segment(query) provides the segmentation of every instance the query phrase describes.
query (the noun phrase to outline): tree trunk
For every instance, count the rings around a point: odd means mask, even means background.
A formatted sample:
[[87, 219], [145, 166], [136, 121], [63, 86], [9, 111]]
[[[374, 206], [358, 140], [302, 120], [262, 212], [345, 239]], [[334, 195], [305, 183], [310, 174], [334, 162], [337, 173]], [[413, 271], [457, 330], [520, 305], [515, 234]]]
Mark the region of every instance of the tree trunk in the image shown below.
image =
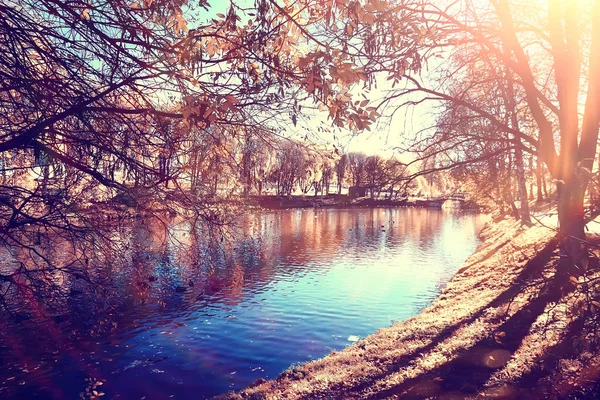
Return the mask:
[[509, 206], [511, 210], [513, 216], [516, 220], [520, 220], [520, 215], [519, 211], [516, 206], [514, 201], [513, 192], [512, 173], [513, 157], [511, 152], [508, 152], [507, 176], [505, 189], [503, 195], [506, 202]]
[[[500, 204], [500, 214], [504, 217], [507, 213], [505, 207], [506, 204], [503, 190], [505, 189], [498, 179], [498, 171], [495, 172], [496, 180], [500, 184], [495, 185], [496, 199], [495, 201]], [[497, 170], [501, 172], [505, 171], [505, 160], [503, 156], [498, 159], [498, 166]]]
[[[520, 210], [521, 222], [525, 224], [530, 224], [531, 222], [527, 191], [526, 184], [525, 171], [522, 152], [520, 148], [517, 147], [515, 150], [515, 162], [517, 175], [517, 179], [518, 189], [520, 201]], [[519, 138], [514, 140], [519, 144], [520, 144]]]
[[505, 201], [509, 206], [511, 210], [512, 215], [516, 220], [520, 220], [521, 218], [519, 211], [515, 204], [514, 199], [510, 190], [505, 193]]
[[530, 182], [529, 187], [529, 200], [533, 200], [535, 198], [533, 186], [533, 182]]
[[48, 191], [47, 185], [48, 187], [48, 182], [50, 178], [50, 167], [47, 165], [43, 165], [45, 166], [42, 166], [43, 175], [42, 180], [42, 195], [46, 195]]
[[542, 202], [544, 198], [542, 190], [543, 169], [543, 165], [539, 157], [539, 155], [536, 161], [537, 167], [536, 173], [537, 195], [537, 202]]
[[[532, 178], [529, 182], [529, 195], [528, 199], [531, 200], [532, 200], [535, 198], [533, 186], [534, 186], [534, 184]], [[530, 172], [534, 170], [533, 156], [530, 156], [528, 160], [529, 164], [528, 167], [528, 171]]]
[[[530, 224], [531, 222], [528, 200], [524, 161], [521, 146], [521, 139], [518, 137], [513, 135], [512, 140], [515, 146], [514, 153], [514, 162], [516, 170], [517, 185], [520, 202], [520, 212], [521, 222], [525, 224]], [[513, 129], [519, 129], [519, 123], [517, 115], [515, 100], [515, 93], [512, 79], [507, 80], [504, 102], [507, 109], [507, 121]], [[512, 78], [508, 69], [505, 72], [507, 78]]]
[[582, 179], [576, 177], [565, 183], [559, 182], [557, 185], [560, 252], [560, 257], [559, 272], [560, 276], [567, 279], [571, 276], [580, 276], [583, 272], [582, 260], [587, 257], [585, 246], [584, 196], [586, 188], [586, 182]]

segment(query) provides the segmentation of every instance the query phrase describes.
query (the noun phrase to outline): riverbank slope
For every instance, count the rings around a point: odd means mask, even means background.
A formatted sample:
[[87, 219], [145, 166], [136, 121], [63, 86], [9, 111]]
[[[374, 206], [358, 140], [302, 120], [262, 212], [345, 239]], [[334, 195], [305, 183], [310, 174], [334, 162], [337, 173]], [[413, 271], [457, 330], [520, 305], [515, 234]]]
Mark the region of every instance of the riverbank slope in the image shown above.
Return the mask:
[[[381, 330], [338, 352], [286, 371], [274, 380], [258, 382], [240, 392], [226, 395], [228, 399], [261, 398], [275, 399], [340, 398], [370, 399], [389, 398], [429, 398], [452, 399], [481, 397], [504, 398], [594, 398], [600, 374], [600, 358], [597, 354], [597, 318], [600, 313], [590, 302], [593, 287], [600, 279], [598, 272], [588, 274], [588, 284], [573, 282], [570, 288], [559, 290], [553, 278], [558, 258], [557, 242], [553, 230], [539, 223], [527, 228], [512, 220], [505, 220], [485, 228], [481, 235], [483, 242], [434, 302], [419, 315]], [[590, 271], [597, 270], [597, 256], [590, 259]]]

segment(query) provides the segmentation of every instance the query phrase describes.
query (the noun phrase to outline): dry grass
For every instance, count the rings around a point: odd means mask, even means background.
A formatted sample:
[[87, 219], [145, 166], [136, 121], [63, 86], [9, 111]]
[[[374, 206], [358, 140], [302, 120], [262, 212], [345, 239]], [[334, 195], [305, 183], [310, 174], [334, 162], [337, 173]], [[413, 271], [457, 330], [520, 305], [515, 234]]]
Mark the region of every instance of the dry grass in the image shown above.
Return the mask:
[[278, 399], [337, 398], [440, 398], [447, 399], [491, 397], [496, 398], [561, 398], [570, 395], [589, 395], [590, 384], [600, 379], [600, 358], [596, 356], [593, 318], [581, 318], [585, 296], [580, 290], [557, 290], [553, 278], [558, 256], [553, 231], [540, 225], [525, 227], [506, 219], [482, 231], [483, 243], [468, 260], [434, 303], [420, 314], [408, 320], [383, 329], [343, 350], [285, 372], [275, 380], [260, 382], [242, 391], [224, 396], [231, 399], [256, 398]]

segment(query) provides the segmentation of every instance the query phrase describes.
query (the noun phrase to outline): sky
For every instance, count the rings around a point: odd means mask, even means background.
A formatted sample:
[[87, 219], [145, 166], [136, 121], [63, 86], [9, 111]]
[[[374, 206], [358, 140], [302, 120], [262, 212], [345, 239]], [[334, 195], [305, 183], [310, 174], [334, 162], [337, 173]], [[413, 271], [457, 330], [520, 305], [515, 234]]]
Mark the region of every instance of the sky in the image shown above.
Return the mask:
[[[320, 125], [328, 127], [333, 133], [319, 132], [318, 138], [312, 138], [317, 142], [332, 144], [346, 152], [362, 152], [368, 155], [379, 155], [385, 157], [399, 157], [402, 161], [407, 162], [415, 157], [403, 154], [401, 150], [419, 130], [432, 126], [435, 122], [434, 102], [426, 102], [416, 106], [406, 107], [399, 110], [391, 117], [387, 117], [392, 113], [394, 102], [390, 108], [382, 112], [384, 116], [371, 125], [371, 131], [365, 131], [357, 133], [346, 129], [335, 128], [327, 117], [327, 112], [322, 112], [299, 119], [298, 125], [302, 130], [303, 124], [309, 129], [315, 130]], [[378, 79], [377, 89], [373, 89], [367, 96], [375, 104], [383, 98], [388, 91], [392, 90], [391, 84], [385, 76]], [[354, 98], [361, 98], [358, 93], [361, 89], [357, 87], [354, 91]], [[299, 137], [304, 136], [304, 131], [300, 130]]]
[[[321, 112], [315, 111], [304, 116], [299, 116], [296, 128], [291, 122], [285, 128], [287, 135], [296, 139], [308, 138], [309, 141], [318, 145], [335, 146], [346, 152], [363, 152], [369, 155], [380, 155], [386, 157], [399, 156], [397, 149], [401, 148], [407, 137], [411, 137], [416, 131], [426, 126], [431, 126], [433, 122], [433, 114], [430, 105], [426, 104], [397, 112], [392, 119], [382, 119], [372, 125], [370, 132], [353, 133], [346, 129], [335, 128], [327, 117], [327, 112]], [[230, 0], [209, 0], [209, 12], [204, 11], [196, 18], [199, 24], [209, 21], [218, 14], [226, 14], [230, 6]], [[383, 78], [377, 80], [377, 89], [366, 95], [372, 100], [377, 100], [384, 96], [386, 91], [391, 90], [391, 82]], [[235, 0], [236, 5], [247, 3], [249, 7], [253, 7], [255, 0]], [[361, 88], [357, 87], [353, 91], [355, 98], [359, 96]], [[318, 126], [330, 129], [329, 133], [319, 129], [317, 134]]]

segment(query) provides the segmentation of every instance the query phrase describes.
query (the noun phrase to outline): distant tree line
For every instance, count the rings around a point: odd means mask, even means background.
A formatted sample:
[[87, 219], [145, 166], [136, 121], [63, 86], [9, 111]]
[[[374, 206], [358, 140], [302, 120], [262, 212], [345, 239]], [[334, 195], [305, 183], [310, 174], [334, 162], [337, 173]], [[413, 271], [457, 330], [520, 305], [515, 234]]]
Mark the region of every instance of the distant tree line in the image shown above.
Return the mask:
[[[366, 189], [371, 197], [377, 197], [385, 191], [390, 198], [400, 195], [406, 177], [404, 164], [395, 158], [386, 159], [377, 155], [369, 156], [360, 152], [343, 153], [336, 149], [313, 145], [291, 139], [275, 137], [272, 132], [255, 128], [238, 128], [238, 134], [225, 133], [217, 129], [208, 130], [211, 134], [196, 138], [184, 147], [191, 151], [166, 153], [158, 160], [167, 168], [165, 176], [177, 177], [180, 186], [196, 196], [222, 197], [273, 194], [280, 196], [289, 196], [296, 193], [306, 195], [327, 195], [331, 193], [341, 194], [344, 186], [354, 186]], [[170, 178], [165, 178], [163, 185], [168, 188]], [[128, 185], [135, 185], [135, 181], [129, 180]]]

